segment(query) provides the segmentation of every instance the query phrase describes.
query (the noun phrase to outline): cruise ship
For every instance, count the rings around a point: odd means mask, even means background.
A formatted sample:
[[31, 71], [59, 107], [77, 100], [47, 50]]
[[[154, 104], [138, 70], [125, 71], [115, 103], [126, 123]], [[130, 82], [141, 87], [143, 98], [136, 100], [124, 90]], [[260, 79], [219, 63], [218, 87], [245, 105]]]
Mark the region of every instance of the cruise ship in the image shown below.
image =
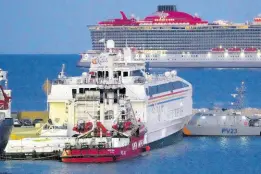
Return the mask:
[[[119, 116], [123, 114], [118, 105], [118, 97], [128, 97], [134, 114], [136, 119], [145, 124], [147, 131], [145, 135], [143, 144], [149, 144], [151, 148], [155, 148], [171, 144], [175, 141], [174, 139], [180, 135], [185, 124], [187, 124], [192, 115], [192, 85], [188, 82], [178, 76], [176, 71], [166, 72], [163, 74], [149, 74], [145, 72], [145, 59], [140, 58], [135, 56], [134, 51], [128, 47], [121, 49], [114, 48], [114, 40], [108, 40], [106, 48], [100, 55], [91, 61], [91, 67], [88, 72], [84, 72], [79, 76], [70, 77], [65, 75], [64, 66], [57, 80], [53, 81], [50, 94], [48, 95], [49, 111], [49, 117], [54, 125], [67, 125], [69, 137], [77, 134], [76, 126], [83, 123], [83, 128], [88, 128], [94, 120], [101, 119], [104, 126], [107, 130], [112, 130], [114, 123]], [[111, 90], [117, 87], [121, 89], [116, 91]]]
[[[261, 44], [261, 16], [256, 16], [252, 22], [239, 23], [235, 23], [219, 20], [213, 22], [209, 22], [196, 15], [194, 16], [184, 12], [177, 11], [176, 5], [160, 5], [155, 13], [146, 17], [142, 20], [135, 19], [134, 17], [129, 18], [121, 11], [122, 18], [103, 21], [95, 25], [88, 26], [91, 34], [92, 46], [91, 53], [100, 51], [104, 49], [104, 41], [110, 39], [114, 40], [117, 48], [121, 48], [125, 47], [126, 43], [131, 47], [143, 52], [151, 67], [217, 67], [221, 68], [238, 67], [245, 67], [252, 68], [261, 67], [261, 56], [260, 52]], [[85, 56], [78, 64], [80, 66], [89, 66], [88, 61]]]

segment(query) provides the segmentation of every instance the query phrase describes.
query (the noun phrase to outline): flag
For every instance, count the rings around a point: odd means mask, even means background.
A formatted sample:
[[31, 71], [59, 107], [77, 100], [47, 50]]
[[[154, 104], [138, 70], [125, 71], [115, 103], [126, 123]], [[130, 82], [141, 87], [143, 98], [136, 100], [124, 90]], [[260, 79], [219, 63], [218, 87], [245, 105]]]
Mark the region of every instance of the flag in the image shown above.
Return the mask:
[[43, 89], [46, 95], [49, 95], [51, 91], [51, 87], [52, 85], [50, 80], [46, 79], [46, 80], [43, 85]]

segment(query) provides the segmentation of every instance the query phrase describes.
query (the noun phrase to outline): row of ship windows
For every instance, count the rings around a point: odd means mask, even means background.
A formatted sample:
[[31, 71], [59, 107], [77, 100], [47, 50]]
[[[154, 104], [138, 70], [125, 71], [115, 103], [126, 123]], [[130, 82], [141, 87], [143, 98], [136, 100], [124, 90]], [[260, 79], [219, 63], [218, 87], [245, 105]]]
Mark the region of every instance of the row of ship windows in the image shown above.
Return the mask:
[[[147, 56], [146, 60], [156, 60], [158, 59], [153, 59], [152, 57], [156, 58], [161, 56], [157, 54], [151, 54], [153, 55], [147, 54], [146, 53], [146, 58]], [[201, 57], [197, 54], [190, 54], [189, 56], [187, 55], [181, 55], [182, 58], [198, 58], [199, 56], [199, 58]], [[231, 55], [227, 58], [241, 58], [241, 56], [239, 55]], [[252, 57], [256, 58], [256, 54], [255, 56], [251, 55], [244, 55], [244, 58], [254, 58]], [[222, 55], [215, 55], [215, 57], [219, 58], [223, 58], [226, 56]], [[173, 58], [171, 58], [173, 59], [169, 58], [168, 60], [177, 60]], [[204, 55], [203, 59], [207, 58], [205, 56]], [[194, 59], [190, 59], [192, 60]]]
[[[235, 47], [235, 46], [239, 47], [242, 46], [246, 46], [248, 45], [252, 47], [253, 46], [260, 46], [261, 44], [261, 42], [226, 42], [222, 41], [224, 42], [196, 42], [198, 43], [190, 42], [178, 42], [180, 43], [172, 42], [147, 42], [136, 44], [138, 43], [132, 42], [128, 42], [129, 47], [130, 46], [141, 47], [158, 46], [165, 46], [190, 47], [198, 46], [199, 47], [203, 47], [208, 46], [206, 45], [207, 43], [209, 47], [210, 46], [212, 46], [216, 47], [222, 45], [223, 47], [230, 46]], [[126, 46], [126, 43], [116, 43], [115, 46]], [[104, 46], [101, 44], [94, 44], [92, 45], [99, 46]]]
[[[224, 56], [222, 57], [223, 56], [219, 56], [217, 60], [216, 58], [217, 61], [230, 60], [242, 60], [242, 59], [245, 61], [253, 61], [253, 59], [251, 59], [241, 58], [243, 59], [240, 58], [232, 58], [234, 59], [228, 58], [224, 58]], [[188, 59], [185, 58], [186, 61], [199, 61], [203, 60], [206, 61], [206, 59], [205, 58], [201, 59], [200, 58], [196, 59], [192, 59], [186, 58]], [[146, 59], [146, 61], [157, 61], [157, 59]], [[170, 61], [177, 61], [177, 59], [167, 59]], [[208, 59], [211, 60], [211, 59], [212, 58]], [[258, 60], [256, 59], [254, 59], [254, 60]]]
[[[169, 35], [165, 34], [157, 35], [137, 35], [119, 35], [121, 34], [109, 35], [105, 36], [105, 38], [110, 38], [127, 39], [131, 39], [135, 38], [139, 39], [146, 38], [144, 39], [153, 38], [182, 38], [180, 39], [189, 38], [203, 38], [207, 37], [214, 38], [235, 38], [237, 37], [242, 38], [255, 39], [255, 38], [260, 36], [261, 32], [260, 34], [250, 35], [243, 34], [225, 35], [188, 35], [190, 34], [184, 35]], [[104, 36], [91, 36], [92, 39], [100, 39], [104, 38]]]
[[157, 33], [153, 32], [146, 32], [128, 33], [120, 32], [116, 33], [115, 31], [115, 33], [111, 32], [113, 33], [108, 33], [104, 34], [100, 33], [91, 34], [91, 36], [112, 36], [116, 35], [129, 36], [136, 36], [149, 35], [154, 36], [154, 35], [158, 36], [163, 35], [173, 36], [192, 35], [206, 36], [207, 35], [222, 35], [220, 36], [227, 35], [244, 35], [248, 36], [253, 35], [257, 35], [261, 33], [261, 32], [238, 32], [234, 33], [230, 32], [214, 33], [216, 32], [206, 33], [189, 33], [191, 32], [183, 33], [174, 32], [170, 33], [164, 32]]
[[198, 33], [192, 32], [188, 32], [170, 31], [158, 31], [160, 32], [152, 31], [142, 31], [130, 32], [121, 31], [117, 32], [101, 32], [91, 33], [91, 35], [106, 35], [115, 34], [134, 35], [141, 34], [139, 35], [146, 34], [159, 35], [163, 34], [174, 35], [180, 34], [181, 35], [190, 34], [195, 35], [199, 35], [216, 34], [249, 34], [256, 34], [261, 33], [261, 31], [248, 31], [243, 32], [239, 31], [235, 32], [227, 31], [220, 31], [202, 32], [196, 32]]
[[[186, 38], [182, 39], [178, 38], [151, 38], [137, 39], [133, 38], [127, 40], [127, 43], [130, 43], [135, 42], [133, 43], [141, 42], [150, 43], [157, 42], [182, 42], [180, 43], [189, 42], [196, 42], [194, 41], [203, 42], [211, 42], [215, 43], [220, 42], [251, 42], [249, 43], [256, 42], [260, 42], [261, 44], [261, 39], [256, 38], [250, 39], [252, 38], [214, 38], [216, 39], [210, 38]], [[126, 44], [126, 40], [126, 39], [121, 38], [117, 39], [118, 38], [113, 38], [113, 39], [117, 45], [117, 43], [122, 43]], [[93, 39], [93, 42], [91, 43], [103, 44], [99, 42], [98, 43], [99, 39]]]
[[[226, 36], [218, 37], [212, 37], [208, 36], [200, 37], [192, 37], [188, 36], [184, 37], [167, 37], [162, 36], [156, 37], [130, 37], [126, 38], [124, 37], [120, 37], [114, 36], [116, 37], [109, 37], [107, 38], [111, 38], [116, 41], [118, 41], [116, 40], [123, 41], [124, 39], [125, 43], [127, 38], [127, 41], [131, 41], [133, 40], [137, 41], [150, 40], [150, 41], [157, 40], [155, 41], [162, 40], [185, 40], [183, 39], [190, 40], [188, 39], [195, 40], [214, 40], [212, 39], [218, 40], [216, 39], [223, 40], [237, 40], [254, 41], [260, 41], [260, 37], [256, 36], [250, 37], [242, 36], [224, 37]], [[92, 37], [92, 40], [97, 42], [102, 39], [99, 37]]]
[[241, 30], [235, 29], [213, 29], [195, 30], [197, 29], [189, 30], [180, 29], [164, 30], [126, 30], [118, 29], [114, 30], [114, 29], [107, 30], [91, 31], [91, 33], [101, 33], [118, 32], [125, 32], [129, 33], [144, 32], [150, 32], [157, 33], [166, 32], [171, 33], [171, 32], [188, 33], [199, 33], [216, 32], [235, 32], [233, 33], [242, 32], [261, 32], [261, 28], [257, 29], [258, 28], [252, 28], [250, 29], [239, 29]]
[[[212, 44], [210, 43], [216, 44], [218, 43], [223, 45], [224, 44], [233, 44], [233, 46], [238, 46], [238, 44], [240, 44], [244, 45], [250, 43], [248, 44], [261, 44], [261, 39], [260, 41], [256, 40], [251, 41], [249, 40], [235, 40], [220, 39], [216, 40], [169, 40], [161, 41], [162, 40], [155, 41], [150, 40], [136, 41], [127, 41], [127, 44], [136, 44], [134, 45], [141, 44], [146, 44], [144, 45], [151, 44], [176, 44], [192, 44], [199, 43], [199, 44], [203, 43], [207, 43]], [[122, 44], [126, 45], [126, 40], [125, 43], [122, 39], [121, 41], [114, 40], [116, 45], [118, 44], [122, 45]], [[92, 44], [100, 45], [104, 45], [102, 43], [94, 42], [92, 42]], [[215, 46], [220, 46], [218, 45], [217, 45]], [[255, 45], [251, 45], [253, 46]]]
[[154, 96], [153, 95], [161, 93], [175, 90], [183, 88], [190, 86], [189, 85], [181, 81], [174, 81], [176, 82], [171, 82], [167, 83], [154, 86], [149, 86], [149, 88], [146, 88], [146, 94], [150, 96]]
[[[253, 57], [256, 61], [256, 55], [255, 57], [251, 56], [246, 56], [242, 58], [239, 56], [232, 56], [224, 58], [226, 57], [224, 56], [215, 56], [215, 58], [222, 58], [218, 60], [225, 60], [233, 58], [231, 59], [234, 60], [243, 60], [241, 59], [246, 60], [253, 60]], [[187, 60], [206, 60], [206, 57], [204, 57], [202, 58], [197, 55], [191, 55], [190, 57], [184, 56], [180, 56], [183, 58]], [[148, 60], [158, 60], [156, 59], [145, 59]], [[170, 60], [178, 60], [176, 59], [172, 58], [174, 59], [167, 59]], [[191, 58], [198, 58], [196, 59], [189, 59]], [[211, 60], [211, 57], [208, 58]], [[251, 59], [246, 59], [249, 58]]]
[[[166, 34], [158, 35], [132, 35], [134, 36], [129, 35], [125, 36], [127, 35], [114, 34], [116, 35], [108, 35], [104, 37], [108, 38], [112, 38], [125, 39], [130, 39], [137, 38], [135, 39], [146, 38], [160, 38], [164, 37], [171, 38], [192, 38], [190, 37], [197, 38], [202, 38], [206, 37], [217, 38], [223, 37], [221, 38], [232, 38], [236, 37], [245, 38], [254, 38], [260, 36], [260, 34], [250, 35], [243, 34], [227, 35], [176, 35], [178, 36], [172, 35], [164, 35]], [[102, 36], [91, 36], [92, 39], [100, 39], [105, 38]]]
[[[208, 40], [199, 40], [196, 42], [197, 40], [189, 41], [191, 40], [180, 40], [172, 41], [167, 40], [163, 41], [145, 41], [138, 43], [136, 42], [138, 41], [129, 41], [127, 42], [128, 46], [130, 44], [140, 45], [145, 44], [143, 45], [160, 44], [168, 44], [191, 45], [201, 45], [201, 43], [207, 44], [205, 43], [211, 44], [211, 43], [215, 45], [216, 46], [220, 46], [215, 44], [219, 43], [223, 46], [227, 43], [232, 45], [235, 46], [239, 46], [241, 43], [241, 45], [252, 44], [252, 46], [256, 45], [261, 44], [261, 40], [259, 41], [252, 41], [254, 42], [249, 41], [245, 41], [239, 40], [240, 41], [222, 40], [218, 40], [214, 41]], [[126, 41], [115, 41], [115, 44], [118, 45], [126, 45]], [[94, 43], [92, 44], [98, 45], [102, 45], [102, 43]]]
[[[204, 53], [204, 55], [207, 51], [211, 50], [210, 49], [198, 48], [192, 47], [194, 48], [186, 48], [178, 47], [180, 48], [172, 47], [152, 47], [150, 48], [143, 48], [146, 50], [159, 50], [163, 49], [175, 52], [175, 53], [179, 52], [177, 53], [187, 52], [189, 51], [191, 53], [196, 53], [196, 54], [200, 53]], [[103, 47], [93, 47], [93, 50], [102, 50], [105, 48]], [[206, 50], [201, 52], [200, 52], [197, 50], [201, 49], [199, 50]], [[168, 54], [170, 54], [169, 51]]]
[[[150, 49], [149, 50], [153, 49], [154, 51], [154, 49], [158, 50], [167, 49], [167, 48], [171, 50], [197, 50], [197, 49], [209, 51], [211, 48], [208, 47], [210, 46], [193, 46], [195, 47], [190, 46], [170, 45], [155, 44], [147, 46], [130, 45], [129, 43], [129, 47], [134, 47], [141, 50], [143, 49], [146, 50]], [[252, 45], [246, 45], [246, 44], [240, 47], [251, 47], [253, 46], [257, 47], [261, 47], [259, 46], [255, 46], [256, 45], [250, 44]], [[102, 49], [105, 47], [103, 46], [93, 46], [94, 49]], [[123, 48], [124, 46], [125, 45], [120, 46], [116, 45], [117, 48]], [[233, 47], [232, 44], [231, 46], [227, 46], [229, 47]], [[240, 46], [240, 45], [238, 46], [239, 48]]]

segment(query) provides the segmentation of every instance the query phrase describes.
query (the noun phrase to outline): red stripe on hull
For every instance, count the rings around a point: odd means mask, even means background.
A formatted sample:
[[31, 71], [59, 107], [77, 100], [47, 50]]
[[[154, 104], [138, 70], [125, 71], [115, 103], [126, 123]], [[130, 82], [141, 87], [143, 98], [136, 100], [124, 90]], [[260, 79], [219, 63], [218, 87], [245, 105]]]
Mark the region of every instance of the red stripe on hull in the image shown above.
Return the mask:
[[149, 98], [149, 100], [155, 99], [168, 96], [181, 93], [188, 91], [189, 90], [181, 90], [183, 91], [173, 92], [169, 94], [166, 94], [161, 96], [153, 97]]

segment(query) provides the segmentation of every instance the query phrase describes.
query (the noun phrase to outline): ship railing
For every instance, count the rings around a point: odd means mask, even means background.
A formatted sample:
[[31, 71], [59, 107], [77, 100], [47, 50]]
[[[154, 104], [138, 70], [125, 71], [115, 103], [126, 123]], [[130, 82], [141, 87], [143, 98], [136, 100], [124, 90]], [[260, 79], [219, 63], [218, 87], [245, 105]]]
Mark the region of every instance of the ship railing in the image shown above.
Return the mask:
[[76, 100], [81, 101], [98, 101], [100, 98], [100, 96], [96, 95], [92, 95], [80, 94], [76, 94]]
[[67, 77], [61, 78], [54, 80], [52, 84], [57, 85], [63, 85], [76, 84], [80, 84], [84, 83], [84, 78], [80, 76], [78, 77]]
[[95, 78], [83, 77], [79, 76], [81, 77], [73, 77], [60, 79], [54, 80], [52, 84], [55, 85], [77, 85], [86, 84], [105, 85], [119, 85], [123, 83], [128, 84], [144, 84], [146, 80], [144, 77], [140, 76], [121, 77], [117, 77], [112, 79], [106, 78], [100, 77], [102, 78]]
[[154, 82], [161, 81], [172, 80], [176, 78], [176, 76], [172, 76], [166, 77], [165, 75], [161, 74], [157, 75], [151, 75], [150, 80], [150, 81]]
[[138, 76], [133, 76], [129, 77], [124, 77], [122, 78], [122, 82], [125, 84], [143, 84], [147, 81], [146, 80], [144, 77]]

